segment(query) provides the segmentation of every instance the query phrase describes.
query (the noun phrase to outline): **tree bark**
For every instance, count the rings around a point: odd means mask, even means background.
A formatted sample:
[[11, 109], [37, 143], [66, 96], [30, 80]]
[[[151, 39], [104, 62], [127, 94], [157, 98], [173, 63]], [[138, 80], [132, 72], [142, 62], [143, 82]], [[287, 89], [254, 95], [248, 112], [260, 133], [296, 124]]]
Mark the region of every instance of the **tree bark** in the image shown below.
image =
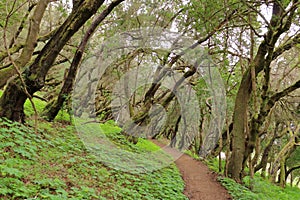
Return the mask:
[[173, 102], [172, 106], [169, 107], [166, 120], [165, 125], [159, 134], [155, 135], [155, 137], [153, 137], [153, 139], [158, 136], [161, 135], [171, 141], [170, 146], [175, 148], [177, 140], [176, 139], [176, 131], [177, 133], [179, 123], [181, 119], [180, 111], [180, 107], [179, 102], [175, 99]]

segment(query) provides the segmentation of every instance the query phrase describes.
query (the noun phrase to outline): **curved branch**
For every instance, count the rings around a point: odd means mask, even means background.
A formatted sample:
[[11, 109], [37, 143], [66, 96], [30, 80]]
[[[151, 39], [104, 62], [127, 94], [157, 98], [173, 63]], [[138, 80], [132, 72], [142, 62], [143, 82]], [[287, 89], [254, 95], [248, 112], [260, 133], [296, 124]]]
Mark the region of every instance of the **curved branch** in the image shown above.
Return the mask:
[[281, 98], [287, 95], [297, 89], [300, 88], [300, 80], [297, 81], [297, 82], [287, 88], [286, 88], [280, 92], [277, 93], [272, 96], [271, 97], [268, 103], [268, 104], [273, 105]]
[[289, 175], [291, 173], [295, 170], [300, 169], [300, 165], [296, 166], [295, 166], [291, 168], [287, 171], [285, 175], [285, 178], [286, 180]]
[[272, 26], [271, 25], [262, 13], [253, 6], [248, 3], [247, 3], [248, 2], [244, 0], [242, 1], [245, 5], [246, 4], [246, 6], [252, 10], [262, 18], [263, 20], [267, 25], [268, 29], [272, 29]]
[[274, 60], [278, 57], [283, 53], [286, 51], [287, 51], [294, 47], [298, 44], [300, 44], [300, 33], [297, 34], [297, 35], [290, 40], [284, 44], [280, 46], [276, 49], [275, 50], [272, 56], [272, 60]]

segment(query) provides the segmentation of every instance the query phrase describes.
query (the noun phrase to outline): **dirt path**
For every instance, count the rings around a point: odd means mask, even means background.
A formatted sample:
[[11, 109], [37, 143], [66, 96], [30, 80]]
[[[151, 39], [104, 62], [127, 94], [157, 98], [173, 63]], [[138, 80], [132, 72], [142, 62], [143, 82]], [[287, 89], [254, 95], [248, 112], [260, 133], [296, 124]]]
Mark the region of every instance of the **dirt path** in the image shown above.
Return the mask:
[[[184, 194], [191, 200], [228, 200], [232, 199], [225, 188], [216, 180], [217, 176], [212, 173], [205, 164], [195, 160], [189, 156], [183, 153], [175, 162], [181, 173], [183, 179], [185, 183], [185, 187]], [[174, 157], [180, 154], [177, 150], [170, 148], [166, 148], [165, 145], [155, 140], [153, 140], [154, 143], [161, 147], [164, 147], [166, 152]]]

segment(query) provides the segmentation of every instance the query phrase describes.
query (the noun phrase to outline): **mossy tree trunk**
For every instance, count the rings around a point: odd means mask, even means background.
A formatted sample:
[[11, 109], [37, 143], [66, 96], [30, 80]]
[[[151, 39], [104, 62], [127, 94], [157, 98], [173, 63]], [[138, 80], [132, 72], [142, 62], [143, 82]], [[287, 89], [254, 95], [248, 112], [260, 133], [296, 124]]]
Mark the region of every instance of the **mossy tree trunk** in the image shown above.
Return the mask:
[[0, 102], [0, 116], [5, 117], [12, 120], [20, 122], [25, 122], [25, 116], [23, 106], [27, 97], [27, 96], [21, 87], [22, 87], [22, 85], [20, 79], [15, 79], [17, 80], [10, 81], [6, 87], [10, 89], [6, 89], [6, 90], [1, 97]]
[[241, 179], [241, 175], [243, 167], [243, 162], [245, 151], [246, 137], [248, 130], [247, 110], [248, 106], [248, 102], [250, 97], [249, 90], [251, 90], [251, 78], [249, 72], [247, 72], [243, 79], [240, 87], [238, 91], [235, 103], [233, 122], [233, 129], [231, 138], [232, 142], [231, 147], [232, 145], [232, 153], [229, 161], [228, 170], [228, 174], [233, 178], [238, 181]]

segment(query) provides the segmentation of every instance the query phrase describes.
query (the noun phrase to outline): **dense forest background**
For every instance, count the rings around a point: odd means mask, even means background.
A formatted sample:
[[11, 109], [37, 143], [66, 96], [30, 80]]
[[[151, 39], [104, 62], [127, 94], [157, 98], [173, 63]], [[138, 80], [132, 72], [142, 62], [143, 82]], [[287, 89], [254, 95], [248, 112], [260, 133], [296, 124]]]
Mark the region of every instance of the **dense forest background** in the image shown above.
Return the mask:
[[[244, 176], [258, 174], [276, 184], [285, 187], [288, 181], [291, 185], [299, 186], [300, 182], [300, 58], [300, 4], [299, 0], [267, 1], [237, 1], [233, 0], [201, 1], [192, 0], [188, 1], [117, 0], [113, 1], [85, 0], [62, 1], [50, 0], [15, 0], [11, 1], [3, 0], [0, 4], [1, 14], [0, 18], [1, 34], [0, 59], [0, 87], [3, 91], [0, 100], [0, 117], [23, 123], [27, 120], [24, 110], [24, 102], [29, 99], [35, 111], [36, 127], [40, 118], [52, 122], [60, 110], [66, 110], [72, 118], [84, 115], [84, 109], [93, 106], [93, 113], [88, 113], [101, 123], [110, 120], [117, 121], [130, 142], [136, 143], [138, 137], [168, 139], [171, 146], [187, 150], [203, 158], [220, 157], [220, 171], [222, 171], [221, 155], [226, 154], [225, 175], [240, 183]], [[130, 47], [116, 55], [96, 83], [92, 81], [94, 71], [86, 64], [97, 52], [103, 43], [119, 34], [132, 34], [134, 30], [160, 30], [160, 33], [176, 33], [176, 38], [190, 38], [183, 42], [173, 38], [172, 47], [168, 49], [153, 48], [146, 46]], [[139, 79], [127, 81], [126, 77], [133, 69], [134, 75], [149, 79], [147, 83], [133, 91], [128, 88], [137, 83]], [[82, 91], [71, 92], [76, 84], [87, 80], [96, 85], [96, 91], [90, 90], [89, 85]], [[199, 70], [199, 62], [208, 58], [214, 72]], [[48, 103], [39, 113], [33, 101], [35, 97]], [[168, 88], [161, 83], [170, 77], [174, 79], [173, 84]], [[182, 96], [196, 98], [197, 106], [187, 103], [188, 99]], [[179, 90], [194, 91], [194, 97], [190, 92], [178, 97]], [[74, 105], [79, 96], [83, 100], [80, 109]], [[185, 54], [197, 58], [198, 54], [206, 58], [185, 59]], [[115, 103], [121, 93], [125, 103]], [[128, 117], [120, 111], [125, 104]], [[124, 84], [116, 91], [116, 86], [120, 81]], [[201, 53], [188, 50], [201, 48]], [[86, 73], [90, 74], [88, 79], [81, 79]], [[89, 97], [96, 97], [91, 106]], [[153, 111], [154, 105], [160, 105], [158, 110]], [[187, 117], [186, 112], [193, 113], [192, 117]], [[211, 80], [222, 80], [222, 84], [217, 83]], [[162, 108], [165, 113], [161, 119]], [[142, 71], [148, 68], [152, 72]], [[138, 127], [148, 127], [143, 130]], [[131, 118], [130, 123], [125, 120]]]

